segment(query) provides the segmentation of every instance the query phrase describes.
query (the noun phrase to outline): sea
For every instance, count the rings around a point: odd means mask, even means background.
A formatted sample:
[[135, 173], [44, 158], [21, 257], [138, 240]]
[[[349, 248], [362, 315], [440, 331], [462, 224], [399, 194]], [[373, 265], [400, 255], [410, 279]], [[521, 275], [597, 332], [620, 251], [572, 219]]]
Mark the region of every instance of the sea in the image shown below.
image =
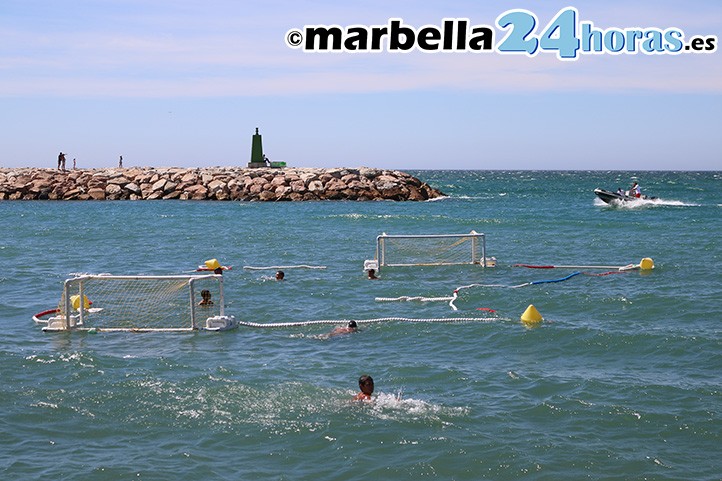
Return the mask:
[[[47, 201], [0, 201], [0, 328], [0, 478], [10, 480], [480, 480], [721, 480], [722, 472], [722, 172], [518, 171], [408, 171], [447, 195], [428, 202], [381, 202]], [[190, 275], [209, 258], [233, 267], [223, 275], [225, 313], [250, 324], [226, 332], [44, 332], [32, 315], [57, 307], [64, 281], [80, 273], [124, 275]], [[375, 258], [377, 235], [465, 234], [473, 231], [485, 234], [487, 256], [496, 258], [495, 268], [476, 265], [381, 267], [378, 280], [367, 280], [363, 261]], [[635, 180], [655, 200], [615, 206], [597, 200], [592, 190], [626, 188]], [[371, 402], [352, 401], [363, 374], [372, 375], [376, 387]], [[329, 330], [357, 319], [359, 332], [328, 337]], [[538, 324], [519, 321], [530, 304], [544, 317]], [[619, 269], [652, 258], [655, 269]], [[285, 281], [274, 281], [275, 266], [284, 266]], [[138, 317], [153, 307], [136, 300]]]

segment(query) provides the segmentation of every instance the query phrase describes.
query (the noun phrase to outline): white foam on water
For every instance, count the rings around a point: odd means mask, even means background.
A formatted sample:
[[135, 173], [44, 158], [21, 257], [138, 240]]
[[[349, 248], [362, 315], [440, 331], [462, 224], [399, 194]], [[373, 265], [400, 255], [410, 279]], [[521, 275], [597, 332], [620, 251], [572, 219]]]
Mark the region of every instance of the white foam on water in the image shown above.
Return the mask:
[[452, 407], [428, 402], [423, 400], [412, 398], [406, 398], [398, 394], [382, 393], [374, 396], [372, 401], [368, 403], [371, 412], [380, 419], [391, 420], [416, 419], [421, 419], [436, 422], [449, 418], [466, 416], [469, 412], [469, 407]]
[[613, 201], [608, 204], [598, 198], [594, 198], [594, 206], [605, 206], [622, 209], [633, 209], [657, 207], [667, 206], [680, 207], [697, 207], [701, 206], [700, 204], [683, 202], [678, 200], [656, 199], [638, 199], [631, 201], [621, 202]]

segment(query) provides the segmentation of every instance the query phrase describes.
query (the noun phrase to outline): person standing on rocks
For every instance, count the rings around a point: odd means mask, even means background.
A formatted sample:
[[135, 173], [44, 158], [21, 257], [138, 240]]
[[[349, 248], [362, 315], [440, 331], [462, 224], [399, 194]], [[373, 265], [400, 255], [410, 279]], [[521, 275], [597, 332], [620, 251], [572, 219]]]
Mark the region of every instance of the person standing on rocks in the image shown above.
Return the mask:
[[64, 155], [61, 151], [58, 156], [58, 164], [57, 166], [58, 170], [61, 170], [62, 160], [64, 156]]
[[119, 168], [123, 168], [123, 157], [124, 156], [120, 155], [119, 160]]
[[60, 157], [61, 155], [61, 166], [63, 171], [67, 170], [66, 169], [66, 158], [65, 154], [61, 152]]

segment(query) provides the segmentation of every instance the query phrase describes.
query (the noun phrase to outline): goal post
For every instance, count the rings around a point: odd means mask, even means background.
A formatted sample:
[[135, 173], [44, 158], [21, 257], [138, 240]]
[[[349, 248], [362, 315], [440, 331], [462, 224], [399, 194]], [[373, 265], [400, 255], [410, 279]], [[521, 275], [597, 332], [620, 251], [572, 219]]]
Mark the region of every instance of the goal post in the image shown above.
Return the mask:
[[202, 329], [204, 321], [225, 316], [223, 282], [223, 275], [204, 275], [148, 276], [83, 275], [66, 280], [56, 314], [43, 330], [164, 331], [191, 331]]
[[[376, 268], [403, 266], [432, 266], [474, 264], [487, 267], [485, 234], [473, 231], [466, 234], [391, 235], [384, 233], [376, 237]], [[367, 261], [367, 266], [374, 264]]]

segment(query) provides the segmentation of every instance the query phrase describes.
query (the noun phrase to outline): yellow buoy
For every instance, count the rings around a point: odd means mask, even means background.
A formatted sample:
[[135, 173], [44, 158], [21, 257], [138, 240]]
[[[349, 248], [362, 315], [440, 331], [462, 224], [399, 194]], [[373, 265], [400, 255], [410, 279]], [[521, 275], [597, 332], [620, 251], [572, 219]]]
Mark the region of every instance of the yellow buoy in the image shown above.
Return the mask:
[[540, 313], [533, 304], [530, 304], [521, 316], [521, 321], [527, 324], [536, 324], [542, 321], [543, 319]]
[[645, 270], [650, 270], [654, 268], [654, 263], [653, 259], [647, 257], [642, 259], [639, 265], [640, 269]]
[[221, 267], [221, 266], [218, 260], [214, 258], [215, 259], [210, 259], [205, 261], [205, 264], [208, 269], [213, 270], [217, 269], [217, 268]]
[[[78, 295], [74, 295], [70, 297], [71, 304], [73, 309], [78, 310], [79, 310], [80, 306], [80, 296]], [[84, 295], [83, 298], [83, 305], [84, 309], [88, 309], [90, 307], [90, 303], [88, 297]]]

